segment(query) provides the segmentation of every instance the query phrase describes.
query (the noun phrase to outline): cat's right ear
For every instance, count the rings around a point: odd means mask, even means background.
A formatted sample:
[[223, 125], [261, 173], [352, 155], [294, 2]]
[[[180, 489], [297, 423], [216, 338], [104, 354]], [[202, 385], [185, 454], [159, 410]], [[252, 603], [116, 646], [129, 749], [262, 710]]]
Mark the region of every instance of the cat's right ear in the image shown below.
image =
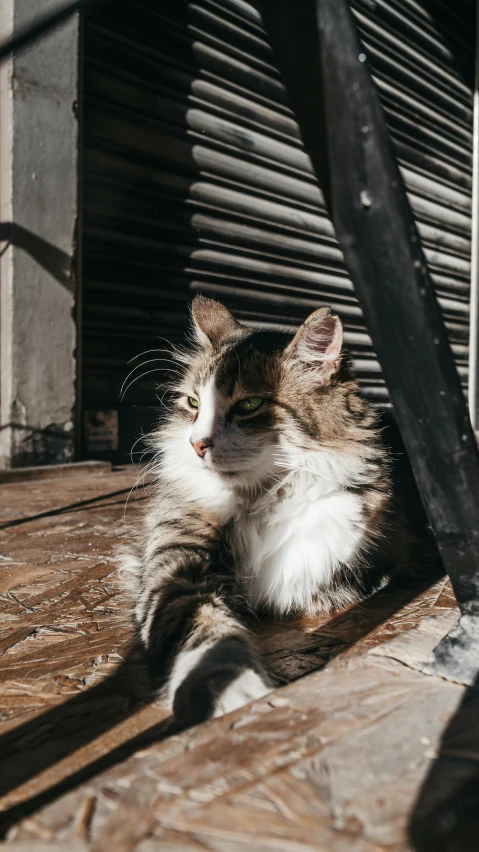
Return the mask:
[[199, 295], [194, 298], [192, 305], [192, 315], [195, 333], [198, 340], [202, 345], [209, 344], [214, 346], [226, 340], [238, 337], [244, 330], [224, 305], [211, 299]]

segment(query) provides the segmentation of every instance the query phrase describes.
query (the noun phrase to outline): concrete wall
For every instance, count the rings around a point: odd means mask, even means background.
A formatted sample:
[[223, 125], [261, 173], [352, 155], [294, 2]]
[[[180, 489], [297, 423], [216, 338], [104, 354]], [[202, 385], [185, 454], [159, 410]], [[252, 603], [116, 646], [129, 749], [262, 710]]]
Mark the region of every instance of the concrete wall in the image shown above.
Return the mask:
[[[73, 424], [75, 393], [75, 332], [74, 309], [75, 283], [72, 267], [77, 209], [77, 121], [75, 116], [78, 85], [78, 21], [76, 17], [0, 68], [0, 292], [0, 397], [1, 403], [0, 468], [70, 461], [73, 457]], [[0, 35], [5, 38], [11, 28], [21, 26], [59, 4], [59, 0], [0, 0]]]

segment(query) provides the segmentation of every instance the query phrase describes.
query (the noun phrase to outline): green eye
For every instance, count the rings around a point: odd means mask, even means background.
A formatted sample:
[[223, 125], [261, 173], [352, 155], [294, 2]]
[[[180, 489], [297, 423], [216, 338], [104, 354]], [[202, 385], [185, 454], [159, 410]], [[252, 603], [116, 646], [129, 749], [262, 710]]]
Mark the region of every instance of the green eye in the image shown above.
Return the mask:
[[263, 403], [263, 398], [259, 397], [251, 397], [239, 401], [236, 405], [237, 410], [242, 413], [250, 413], [255, 411], [259, 409]]
[[188, 403], [191, 408], [198, 409], [199, 407], [199, 402], [196, 398], [192, 397], [188, 397]]

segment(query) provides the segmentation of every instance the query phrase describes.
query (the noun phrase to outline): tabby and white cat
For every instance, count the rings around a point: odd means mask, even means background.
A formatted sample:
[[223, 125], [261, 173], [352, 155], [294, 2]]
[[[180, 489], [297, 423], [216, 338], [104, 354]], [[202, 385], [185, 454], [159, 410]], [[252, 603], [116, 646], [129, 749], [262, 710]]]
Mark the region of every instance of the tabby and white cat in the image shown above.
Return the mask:
[[259, 660], [249, 627], [255, 612], [266, 610], [280, 616], [343, 607], [379, 589], [405, 563], [404, 540], [392, 500], [388, 454], [379, 442], [375, 416], [359, 394], [342, 347], [342, 325], [326, 306], [314, 312], [294, 336], [248, 328], [238, 323], [223, 305], [198, 296], [192, 306], [195, 342], [181, 359], [181, 378], [176, 387], [176, 399], [164, 424], [152, 437], [157, 461], [153, 493], [140, 535], [124, 564], [135, 577], [135, 619], [153, 673], [163, 681], [163, 698], [169, 702], [180, 727], [224, 714], [270, 691], [273, 685]]

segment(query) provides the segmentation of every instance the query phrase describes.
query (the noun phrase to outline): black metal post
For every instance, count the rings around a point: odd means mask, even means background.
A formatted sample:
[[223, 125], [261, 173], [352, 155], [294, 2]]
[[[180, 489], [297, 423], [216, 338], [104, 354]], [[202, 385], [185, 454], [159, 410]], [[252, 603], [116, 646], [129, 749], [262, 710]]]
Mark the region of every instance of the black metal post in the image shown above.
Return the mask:
[[[399, 169], [397, 164], [380, 102], [347, 0], [305, 0], [295, 26], [291, 24], [291, 0], [261, 0], [264, 20], [319, 180], [324, 172], [325, 142], [311, 116], [324, 111], [328, 153], [330, 206], [332, 218], [389, 390], [394, 409], [441, 555], [463, 614], [457, 626], [435, 649], [433, 663], [424, 666], [424, 670], [469, 683], [479, 671], [479, 456], [456, 369]], [[315, 61], [306, 53], [316, 87], [300, 85], [307, 73], [302, 42], [311, 45], [311, 32], [302, 28], [301, 21], [311, 20], [314, 9]]]

